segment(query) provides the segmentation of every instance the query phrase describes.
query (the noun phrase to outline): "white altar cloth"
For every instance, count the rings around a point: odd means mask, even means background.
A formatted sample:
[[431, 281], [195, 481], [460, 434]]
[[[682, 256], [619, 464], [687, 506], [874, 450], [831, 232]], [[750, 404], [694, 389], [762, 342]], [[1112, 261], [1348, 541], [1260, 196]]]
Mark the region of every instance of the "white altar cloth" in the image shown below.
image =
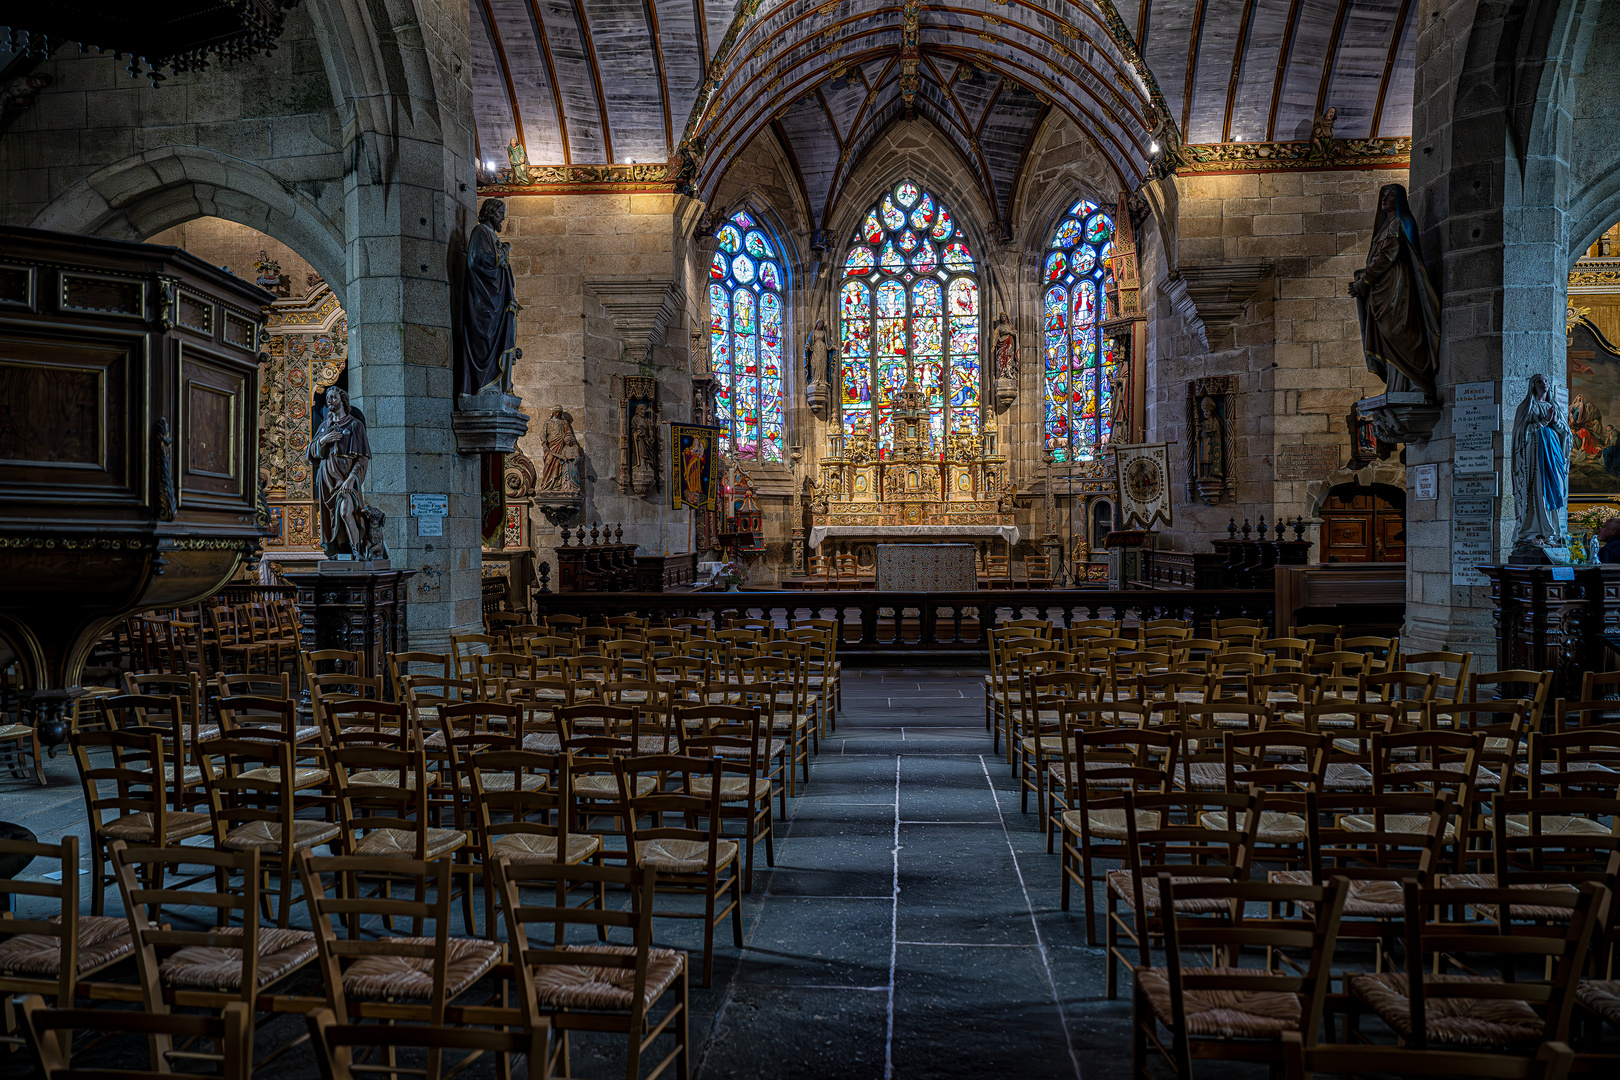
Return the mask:
[[1011, 546], [1016, 544], [1021, 536], [1017, 526], [991, 525], [900, 525], [896, 526], [814, 526], [811, 530], [809, 542], [810, 549], [817, 549], [826, 538], [855, 537], [866, 539], [932, 538], [953, 539], [999, 538]]

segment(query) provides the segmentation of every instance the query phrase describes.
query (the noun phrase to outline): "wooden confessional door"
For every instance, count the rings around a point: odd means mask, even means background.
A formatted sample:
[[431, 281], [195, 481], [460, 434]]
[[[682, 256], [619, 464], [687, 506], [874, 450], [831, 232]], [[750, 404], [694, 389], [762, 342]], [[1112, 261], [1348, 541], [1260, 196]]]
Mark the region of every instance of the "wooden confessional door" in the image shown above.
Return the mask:
[[1319, 511], [1322, 522], [1320, 533], [1320, 561], [1325, 562], [1402, 562], [1405, 557], [1404, 499], [1396, 500], [1402, 494], [1395, 489], [1343, 485], [1332, 490]]

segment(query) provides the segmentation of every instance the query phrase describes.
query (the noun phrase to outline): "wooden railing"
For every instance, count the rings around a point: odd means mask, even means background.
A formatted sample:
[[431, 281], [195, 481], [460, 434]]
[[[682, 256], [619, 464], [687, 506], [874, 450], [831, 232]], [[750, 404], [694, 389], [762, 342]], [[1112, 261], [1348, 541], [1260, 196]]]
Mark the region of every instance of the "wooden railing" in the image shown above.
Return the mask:
[[1272, 590], [1174, 591], [1034, 590], [1020, 589], [948, 593], [784, 591], [708, 592], [687, 593], [539, 594], [535, 596], [536, 618], [565, 614], [593, 618], [630, 614], [661, 622], [680, 617], [698, 617], [720, 625], [729, 617], [768, 618], [780, 626], [811, 617], [842, 622], [841, 650], [872, 651], [910, 650], [984, 652], [991, 628], [1017, 619], [1044, 618], [1063, 626], [1090, 619], [1113, 618], [1134, 621], [1163, 618], [1186, 618], [1203, 631], [1214, 618], [1249, 617], [1270, 621], [1274, 615]]
[[226, 584], [209, 602], [233, 606], [243, 604], [267, 602], [278, 599], [286, 599], [291, 600], [296, 598], [297, 589], [289, 584], [266, 585], [253, 582], [234, 582]]

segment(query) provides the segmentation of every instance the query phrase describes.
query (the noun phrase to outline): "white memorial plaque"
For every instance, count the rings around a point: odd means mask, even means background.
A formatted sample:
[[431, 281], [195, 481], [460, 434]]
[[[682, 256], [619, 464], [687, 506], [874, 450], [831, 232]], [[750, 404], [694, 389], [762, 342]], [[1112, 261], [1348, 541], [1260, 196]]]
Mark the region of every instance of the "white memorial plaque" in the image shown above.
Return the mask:
[[1454, 432], [1477, 432], [1498, 430], [1500, 426], [1500, 409], [1495, 404], [1484, 403], [1459, 404], [1453, 409], [1452, 426]]
[[1485, 496], [1494, 497], [1499, 493], [1497, 485], [1498, 477], [1493, 473], [1488, 476], [1454, 476], [1453, 485], [1453, 498], [1481, 497]]
[[1437, 500], [1438, 474], [1437, 464], [1415, 465], [1410, 471], [1413, 483], [1414, 499], [1422, 501]]
[[417, 532], [419, 537], [435, 537], [443, 535], [442, 528], [443, 517], [438, 515], [422, 515], [417, 518]]
[[1494, 435], [1492, 430], [1482, 430], [1478, 431], [1456, 431], [1454, 438], [1454, 451], [1460, 452], [1475, 451], [1491, 451], [1494, 447]]
[[1469, 403], [1489, 403], [1495, 401], [1495, 382], [1487, 382], [1461, 383], [1454, 386], [1454, 402], [1458, 404]]
[[1476, 475], [1494, 473], [1495, 467], [1493, 451], [1459, 451], [1454, 454], [1454, 473], [1458, 475]]
[[443, 517], [448, 515], [448, 495], [411, 494], [409, 498], [411, 517]]
[[1487, 518], [1479, 521], [1454, 520], [1452, 526], [1452, 541], [1453, 585], [1475, 586], [1489, 584], [1489, 579], [1476, 569], [1479, 565], [1491, 563], [1493, 553], [1493, 523]]
[[1492, 515], [1492, 499], [1456, 499], [1453, 504], [1453, 516], [1457, 519], [1489, 519]]

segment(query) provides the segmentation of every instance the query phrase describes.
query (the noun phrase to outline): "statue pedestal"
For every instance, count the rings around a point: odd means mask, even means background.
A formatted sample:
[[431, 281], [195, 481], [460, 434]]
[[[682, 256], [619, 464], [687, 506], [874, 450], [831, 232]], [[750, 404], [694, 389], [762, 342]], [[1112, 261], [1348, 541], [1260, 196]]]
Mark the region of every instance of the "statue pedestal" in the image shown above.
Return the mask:
[[492, 389], [476, 395], [463, 394], [458, 397], [456, 409], [451, 414], [458, 452], [463, 454], [510, 453], [516, 449], [518, 439], [528, 431], [528, 417], [519, 410], [521, 398]]
[[283, 577], [297, 588], [297, 602], [301, 620], [301, 647], [306, 651], [337, 649], [360, 651], [366, 656], [366, 675], [375, 676], [386, 672], [386, 654], [405, 650], [407, 582], [418, 570], [363, 569], [364, 563], [332, 561], [339, 569], [308, 571], [283, 571]]
[[1005, 410], [1013, 404], [1017, 397], [1018, 390], [1016, 380], [1009, 378], [1002, 378], [996, 381], [996, 401], [998, 409]]
[[1392, 443], [1427, 441], [1440, 418], [1441, 408], [1422, 392], [1386, 392], [1385, 394], [1361, 400], [1355, 406], [1355, 412], [1371, 421], [1376, 435], [1382, 441]]
[[807, 389], [807, 405], [817, 418], [825, 420], [829, 402], [829, 392], [826, 384], [818, 379], [811, 382]]
[[391, 565], [389, 560], [385, 559], [364, 560], [340, 559], [322, 559], [317, 562], [316, 567], [318, 572], [327, 574], [363, 571], [378, 571], [389, 570]]
[[539, 493], [533, 499], [533, 503], [552, 526], [561, 528], [574, 524], [583, 506], [583, 495], [568, 496], [555, 494]]

